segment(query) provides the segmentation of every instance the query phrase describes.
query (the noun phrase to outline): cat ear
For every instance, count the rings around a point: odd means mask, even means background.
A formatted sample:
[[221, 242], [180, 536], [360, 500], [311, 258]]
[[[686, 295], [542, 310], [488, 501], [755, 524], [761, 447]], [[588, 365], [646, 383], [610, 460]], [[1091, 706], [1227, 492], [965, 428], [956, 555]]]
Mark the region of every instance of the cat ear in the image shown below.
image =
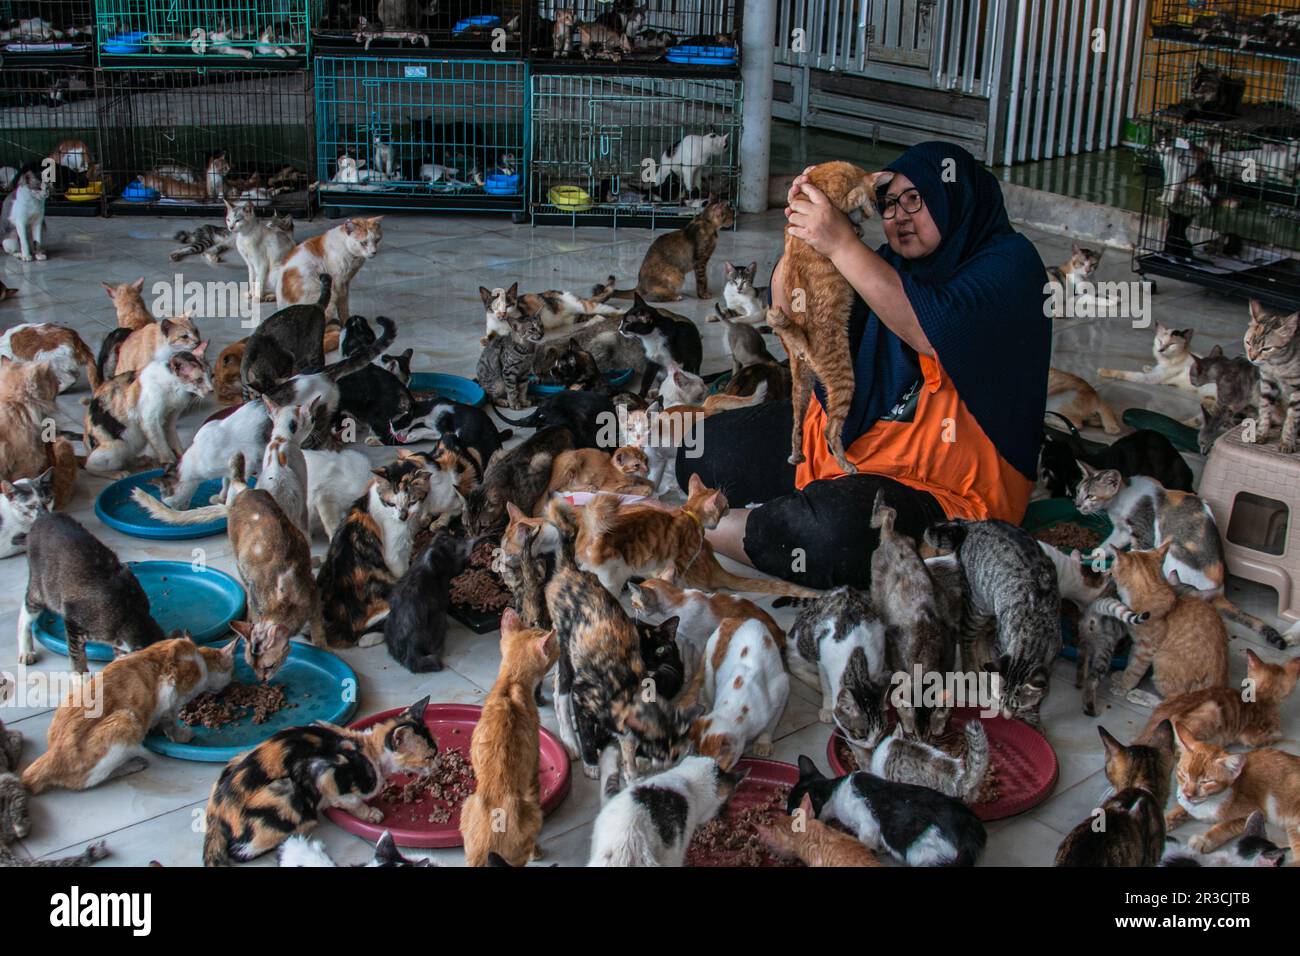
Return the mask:
[[203, 340], [198, 346], [191, 350], [191, 354], [198, 358], [202, 358], [203, 355], [211, 341], [209, 340]]
[[814, 762], [808, 756], [800, 754], [797, 759], [797, 763], [801, 780], [805, 778], [821, 776]]
[[1216, 343], [1210, 351], [1207, 358], [1216, 358], [1224, 356], [1224, 349]]
[[692, 495], [700, 493], [705, 490], [705, 485], [697, 473], [692, 473], [688, 483], [688, 494]]
[[502, 613], [500, 621], [500, 627], [503, 637], [507, 634], [515, 632], [522, 627], [522, 622], [517, 612], [513, 607], [507, 606]]
[[657, 625], [657, 629], [666, 641], [675, 641], [680, 621], [680, 616], [674, 616], [665, 620]]
[[735, 266], [729, 261], [724, 261], [724, 268], [725, 274], [729, 279], [733, 276], [736, 270]]
[[1231, 781], [1235, 781], [1243, 771], [1246, 765], [1246, 754], [1230, 754], [1221, 759], [1221, 764], [1224, 769], [1229, 775]]
[[107, 282], [101, 280], [101, 284], [105, 290], [108, 297], [112, 300], [114, 299], [114, 286]]
[[1099, 725], [1097, 729], [1106, 753], [1106, 758], [1108, 762], [1116, 758], [1123, 753], [1124, 749], [1123, 745], [1103, 727]]
[[752, 261], [749, 267], [749, 271], [757, 275], [757, 261]]
[[1076, 256], [1081, 254], [1082, 250], [1077, 242], [1072, 242], [1071, 249], [1072, 255]]
[[1174, 736], [1180, 748], [1186, 751], [1193, 752], [1200, 748], [1202, 745], [1179, 721], [1171, 721]]
[[1149, 739], [1149, 745], [1167, 754], [1172, 754], [1174, 750], [1174, 738], [1171, 720], [1166, 719], [1161, 721]]
[[1, 495], [12, 500], [16, 494], [16, 487], [7, 480], [0, 479], [0, 495]]
[[131, 283], [129, 288], [134, 291], [139, 292], [144, 288], [145, 277], [142, 275]]
[[509, 301], [517, 299], [518, 291], [518, 283], [516, 280], [509, 288], [506, 293], [507, 302]]
[[1262, 303], [1256, 299], [1251, 299], [1249, 303], [1249, 312], [1252, 320], [1259, 321], [1263, 319], [1268, 313]]
[[250, 622], [236, 620], [230, 622], [230, 627], [241, 637], [251, 640], [254, 625]]
[[431, 699], [430, 695], [427, 695], [413, 704], [405, 711], [404, 716], [412, 720], [423, 723], [425, 711]]
[[554, 656], [558, 639], [556, 630], [552, 629], [534, 642], [535, 650], [540, 660], [544, 663], [549, 663]]

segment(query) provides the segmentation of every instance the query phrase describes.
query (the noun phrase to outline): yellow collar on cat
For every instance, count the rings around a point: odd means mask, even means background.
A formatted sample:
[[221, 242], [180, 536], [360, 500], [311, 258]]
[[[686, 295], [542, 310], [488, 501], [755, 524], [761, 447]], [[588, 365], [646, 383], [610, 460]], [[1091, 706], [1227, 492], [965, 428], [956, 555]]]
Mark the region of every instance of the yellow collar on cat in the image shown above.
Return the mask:
[[701, 529], [703, 531], [702, 521], [698, 515], [693, 511], [684, 507], [680, 509], [680, 513], [687, 515], [692, 518]]

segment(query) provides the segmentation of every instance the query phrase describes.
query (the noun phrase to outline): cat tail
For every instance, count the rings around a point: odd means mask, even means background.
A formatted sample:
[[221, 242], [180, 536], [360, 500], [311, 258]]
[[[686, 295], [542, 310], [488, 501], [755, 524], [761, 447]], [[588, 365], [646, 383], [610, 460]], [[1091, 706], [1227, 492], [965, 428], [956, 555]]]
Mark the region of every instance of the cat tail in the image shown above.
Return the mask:
[[[500, 408], [494, 403], [489, 403], [489, 408], [503, 421], [509, 424], [527, 428], [538, 428], [542, 426], [540, 410], [536, 410], [529, 415], [521, 419], [511, 419], [501, 413]], [[500, 437], [504, 440], [505, 434], [501, 433]]]
[[132, 498], [142, 509], [157, 521], [170, 525], [193, 525], [221, 519], [227, 517], [228, 507], [224, 503], [183, 510], [176, 510], [149, 494], [140, 486], [132, 491]]
[[980, 788], [988, 769], [990, 756], [988, 738], [980, 720], [976, 718], [968, 721], [964, 729], [967, 747], [964, 765], [958, 780], [958, 791], [963, 802], [970, 803]]
[[1140, 612], [1134, 611], [1117, 598], [1111, 597], [1102, 597], [1093, 602], [1088, 610], [1099, 615], [1112, 618], [1127, 626], [1141, 625], [1150, 619], [1150, 613], [1146, 611]]
[[106, 370], [111, 366], [115, 368], [118, 351], [125, 340], [134, 330], [118, 326], [108, 333], [101, 345], [96, 365], [97, 373], [101, 381], [111, 378], [112, 374]]
[[230, 866], [233, 861], [230, 855], [228, 846], [223, 827], [213, 818], [209, 808], [209, 815], [207, 820], [203, 844], [203, 863], [205, 867]]
[[621, 499], [615, 494], [597, 493], [584, 506], [579, 520], [581, 531], [587, 536], [587, 540], [600, 540], [607, 532], [621, 505]]
[[603, 284], [597, 284], [593, 286], [590, 298], [587, 301], [598, 304], [603, 303], [613, 296], [615, 292], [616, 276], [610, 275]]
[[73, 351], [75, 359], [85, 370], [92, 392], [102, 384], [103, 379], [100, 373], [99, 364], [96, 357], [85, 343], [80, 336], [75, 336], [73, 344]]
[[54, 506], [56, 510], [61, 510], [71, 501], [74, 495], [77, 477], [81, 464], [71, 443], [66, 438], [60, 437], [47, 447], [47, 455], [53, 471], [53, 488]]
[[936, 522], [924, 531], [924, 541], [933, 548], [941, 550], [957, 551], [964, 539], [967, 531], [965, 522], [959, 521]]
[[600, 756], [599, 762], [600, 798], [602, 807], [613, 797], [621, 791], [622, 785], [620, 750], [618, 742], [612, 742], [605, 747]]
[[1220, 593], [1210, 598], [1210, 603], [1224, 619], [1247, 628], [1257, 634], [1274, 647], [1284, 650], [1289, 646], [1285, 638], [1276, 629], [1259, 618], [1241, 609], [1224, 595]]
[[340, 361], [327, 366], [321, 371], [334, 381], [364, 368], [385, 351], [396, 337], [396, 324], [389, 318], [381, 316], [376, 318], [384, 333], [368, 347]]
[[614, 290], [606, 297], [617, 299], [632, 299], [639, 291], [639, 287], [634, 287], [629, 289]]
[[815, 599], [821, 596], [821, 592], [778, 579], [759, 578], [733, 574], [717, 563], [715, 558], [716, 567], [712, 569], [710, 584], [712, 589], [725, 588], [733, 591], [763, 593], [781, 596], [790, 599], [792, 604], [797, 599]]
[[278, 866], [285, 867], [333, 868], [338, 866], [325, 850], [322, 841], [310, 839], [301, 835], [290, 836], [281, 846], [278, 855]]
[[557, 554], [557, 569], [576, 569], [575, 540], [578, 528], [573, 506], [561, 497], [555, 496], [550, 499], [545, 510], [546, 521], [556, 530], [559, 541], [559, 548]]
[[871, 527], [883, 529], [892, 532], [896, 515], [896, 510], [885, 503], [883, 489], [878, 489], [874, 500], [870, 523]]
[[330, 301], [332, 290], [332, 277], [327, 273], [322, 273], [319, 277], [320, 291], [316, 305], [323, 310], [327, 308]]
[[64, 867], [82, 867], [91, 865], [106, 858], [109, 854], [106, 844], [103, 840], [89, 844], [80, 854], [48, 860], [30, 860], [17, 857], [6, 845], [0, 845], [0, 867], [25, 867], [29, 868]]
[[64, 779], [56, 763], [54, 750], [48, 750], [33, 761], [21, 774], [21, 784], [30, 795], [37, 795], [53, 787], [62, 786]]

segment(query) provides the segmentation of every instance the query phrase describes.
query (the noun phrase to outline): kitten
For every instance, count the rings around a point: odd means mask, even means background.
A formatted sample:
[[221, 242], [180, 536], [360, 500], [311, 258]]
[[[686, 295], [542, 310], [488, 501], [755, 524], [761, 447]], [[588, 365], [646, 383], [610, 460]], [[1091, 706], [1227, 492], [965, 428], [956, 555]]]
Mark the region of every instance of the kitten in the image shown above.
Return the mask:
[[[848, 337], [848, 320], [855, 292], [829, 261], [803, 240], [787, 234], [782, 262], [783, 287], [792, 300], [805, 299], [809, 311], [788, 316], [779, 307], [768, 311], [768, 322], [780, 339], [790, 360], [794, 404], [790, 464], [802, 463], [803, 421], [812, 390], [812, 378], [819, 379], [826, 388], [827, 423], [824, 436], [843, 473], [856, 474], [857, 468], [846, 458], [842, 442], [843, 425], [852, 398], [854, 375]], [[809, 171], [810, 182], [824, 193], [830, 203], [843, 213], [870, 215], [878, 191], [893, 178], [892, 172], [868, 173], [844, 161], [820, 164]]]
[[606, 492], [617, 495], [633, 495], [648, 496], [653, 493], [653, 486], [647, 479], [650, 463], [640, 448], [625, 446], [617, 449], [612, 455], [598, 449], [576, 449], [563, 452], [554, 458], [550, 481], [546, 490], [531, 510], [534, 515], [540, 514], [552, 495], [559, 492]]
[[1216, 344], [1205, 357], [1193, 357], [1189, 378], [1190, 384], [1199, 389], [1205, 386], [1213, 387], [1215, 402], [1233, 411], [1256, 413], [1259, 407], [1260, 369], [1246, 356], [1226, 357], [1221, 346]]
[[778, 856], [796, 859], [811, 867], [878, 867], [882, 865], [874, 853], [854, 837], [816, 820], [810, 795], [805, 793], [798, 809], [801, 816], [791, 816], [792, 821], [798, 819], [800, 825], [778, 823], [757, 826], [756, 831], [760, 840]]
[[786, 636], [773, 617], [756, 604], [746, 599], [722, 593], [711, 593], [695, 588], [684, 588], [659, 578], [648, 578], [639, 582], [629, 582], [632, 608], [640, 614], [676, 620], [675, 635], [690, 651], [692, 670], [701, 664], [706, 645], [725, 619], [758, 620], [784, 655], [786, 646]]
[[267, 283], [272, 268], [283, 260], [294, 247], [293, 236], [293, 220], [289, 217], [286, 228], [278, 218], [265, 223], [257, 218], [254, 206], [251, 202], [232, 203], [223, 199], [226, 209], [226, 227], [237, 251], [246, 264], [252, 301], [275, 301], [275, 293]]
[[921, 688], [911, 688], [911, 682], [918, 667], [922, 673], [948, 673], [954, 670], [956, 662], [956, 642], [944, 631], [939, 618], [932, 580], [911, 538], [895, 530], [896, 511], [886, 504], [883, 491], [877, 491], [870, 524], [879, 530], [879, 541], [871, 556], [871, 603], [886, 624], [886, 656], [889, 668], [894, 672], [897, 691], [892, 698], [901, 724], [908, 734], [924, 738], [936, 737], [944, 732], [951, 712], [951, 706], [923, 706]]
[[481, 483], [467, 496], [465, 504], [465, 523], [471, 534], [481, 536], [498, 533], [508, 521], [506, 506], [509, 502], [524, 511], [532, 509], [549, 484], [555, 458], [562, 453], [574, 449], [572, 434], [566, 429], [558, 426], [545, 426], [516, 446], [494, 456], [487, 466]]
[[280, 309], [260, 323], [247, 338], [240, 367], [240, 376], [248, 391], [264, 394], [286, 379], [298, 373], [318, 370], [325, 365], [325, 347], [326, 309], [331, 297], [332, 277], [326, 272], [319, 277], [319, 295], [316, 302], [291, 305]]
[[1118, 417], [1088, 382], [1078, 376], [1053, 368], [1049, 368], [1046, 411], [1057, 413], [1079, 427], [1097, 424], [1108, 434], [1120, 434], [1121, 425]]
[[[575, 348], [590, 354], [599, 369], [632, 369], [632, 375], [626, 387], [643, 395], [652, 384], [651, 377], [647, 376], [647, 356], [640, 339], [629, 337], [621, 334], [622, 316], [613, 316], [590, 320], [570, 333], [568, 341]], [[545, 374], [544, 360], [550, 350], [544, 347], [538, 352], [539, 367], [533, 369], [539, 374]]]
[[1300, 655], [1281, 664], [1269, 664], [1247, 648], [1247, 681], [1242, 688], [1219, 686], [1168, 696], [1155, 710], [1138, 742], [1144, 742], [1164, 720], [1173, 720], [1198, 740], [1221, 747], [1240, 745], [1251, 747], [1267, 746], [1282, 739], [1280, 711], [1282, 702], [1290, 695], [1300, 677]]
[[275, 30], [274, 25], [268, 23], [259, 35], [255, 50], [258, 55], [267, 56], [272, 55], [282, 58], [296, 56], [297, 52], [292, 46], [282, 46], [275, 43]]
[[1180, 582], [1194, 589], [1228, 620], [1249, 628], [1276, 647], [1285, 647], [1285, 641], [1274, 628], [1237, 607], [1224, 593], [1225, 567], [1221, 539], [1210, 509], [1203, 501], [1191, 493], [1167, 490], [1154, 480], [1140, 476], [1124, 479], [1116, 469], [1098, 470], [1080, 462], [1084, 477], [1079, 483], [1075, 498], [1076, 507], [1084, 515], [1105, 512], [1113, 527], [1112, 533], [1098, 546], [1109, 553], [1130, 545], [1149, 549], [1166, 540], [1171, 541], [1163, 569], [1165, 576], [1176, 574]]
[[[576, 24], [578, 32], [580, 49], [584, 59], [605, 58], [620, 62], [623, 53], [631, 52], [631, 43], [626, 34], [602, 24], [594, 22], [588, 23], [580, 22]], [[571, 11], [560, 11], [556, 11], [557, 26], [563, 14]]]
[[272, 271], [269, 279], [276, 293], [276, 301], [279, 308], [308, 301], [322, 274], [328, 274], [332, 280], [333, 297], [326, 308], [328, 322], [324, 349], [331, 352], [337, 347], [339, 331], [350, 315], [348, 298], [350, 283], [362, 266], [377, 253], [379, 243], [382, 239], [381, 216], [357, 219], [350, 219], [320, 235], [308, 239], [291, 250]]
[[1199, 388], [1192, 385], [1189, 378], [1194, 356], [1190, 349], [1190, 342], [1194, 334], [1192, 329], [1170, 329], [1156, 321], [1153, 345], [1154, 366], [1145, 366], [1141, 372], [1136, 372], [1103, 368], [1098, 370], [1099, 377], [1144, 384], [1163, 384], [1195, 392], [1201, 395], [1212, 394], [1206, 386]]
[[872, 755], [868, 771], [882, 779], [927, 787], [971, 805], [982, 784], [989, 765], [989, 746], [987, 736], [979, 719], [967, 720], [963, 730], [966, 743], [966, 753], [960, 760], [920, 740], [908, 736], [901, 722], [895, 728], [894, 733], [882, 740]]
[[53, 469], [48, 469], [35, 479], [27, 478], [11, 482], [0, 478], [0, 558], [10, 557], [25, 550], [28, 534], [39, 514], [51, 512], [54, 504], [53, 487]]
[[48, 749], [23, 771], [22, 783], [33, 796], [54, 788], [85, 790], [144, 769], [143, 740], [158, 725], [170, 740], [184, 743], [193, 737], [193, 731], [179, 720], [179, 711], [201, 693], [220, 693], [231, 681], [238, 638], [219, 649], [196, 646], [187, 634], [177, 638], [163, 640], [110, 663], [60, 704], [48, 728]]
[[822, 692], [820, 722], [837, 724], [855, 752], [867, 753], [878, 744], [886, 729], [885, 712], [889, 680], [886, 643], [886, 626], [872, 607], [865, 593], [843, 586], [820, 596], [801, 608], [789, 630], [788, 664], [792, 674], [809, 686]]
[[995, 628], [994, 659], [984, 664], [984, 670], [999, 675], [1000, 711], [1005, 719], [1020, 718], [1034, 728], [1041, 727], [1040, 708], [1049, 691], [1051, 665], [1061, 650], [1060, 599], [1055, 567], [1028, 533], [1005, 522], [989, 520], [976, 522], [956, 521], [932, 525], [925, 533], [925, 542], [933, 547], [956, 552], [961, 569], [963, 662], [983, 634]]
[[391, 657], [412, 673], [436, 672], [443, 669], [451, 580], [468, 567], [471, 541], [440, 532], [414, 558], [405, 572], [393, 587], [388, 600], [390, 611], [383, 625], [384, 639]]
[[1164, 809], [1170, 793], [1170, 777], [1174, 764], [1174, 743], [1171, 725], [1163, 721], [1148, 743], [1125, 746], [1099, 725], [1098, 730], [1106, 752], [1105, 774], [1114, 791], [1101, 806], [1103, 828], [1096, 828], [1097, 818], [1092, 815], [1075, 827], [1060, 845], [1055, 858], [1055, 866], [1114, 867], [1156, 866], [1163, 854], [1165, 839]]
[[182, 246], [168, 254], [171, 261], [178, 262], [190, 256], [201, 255], [211, 266], [222, 263], [224, 253], [234, 246], [234, 237], [228, 227], [209, 224], [203, 224], [192, 230], [178, 230], [172, 238]]
[[686, 664], [676, 638], [678, 618], [670, 617], [655, 625], [637, 619], [636, 626], [640, 640], [640, 653], [646, 669], [647, 678], [655, 693], [669, 700], [677, 698], [685, 685]]
[[1199, 854], [1179, 849], [1172, 838], [1168, 838], [1173, 845], [1167, 847], [1159, 865], [1163, 867], [1279, 867], [1285, 864], [1287, 848], [1277, 846], [1266, 838], [1264, 814], [1256, 809], [1249, 817], [1241, 837], [1232, 850], [1220, 850], [1209, 853]]
[[437, 768], [438, 749], [424, 719], [428, 696], [399, 713], [361, 732], [323, 722], [279, 731], [250, 751], [233, 758], [223, 770], [210, 795], [206, 813], [203, 852], [204, 866], [218, 866], [251, 860], [275, 848], [291, 836], [309, 831], [318, 821], [320, 810], [334, 806], [367, 823], [379, 823], [384, 813], [364, 802], [380, 793], [388, 777], [399, 772], [426, 776]]
[[[1077, 294], [1075, 290], [1079, 282], [1089, 280], [1096, 270], [1104, 252], [1082, 247], [1076, 243], [1071, 243], [1071, 257], [1060, 266], [1049, 266], [1046, 271], [1048, 285], [1060, 288], [1060, 295], [1067, 299], [1073, 299]], [[1054, 315], [1055, 319], [1062, 315]]]
[[1297, 451], [1297, 436], [1300, 431], [1300, 310], [1286, 315], [1266, 310], [1257, 300], [1251, 300], [1251, 321], [1246, 331], [1244, 340], [1247, 358], [1259, 368], [1260, 377], [1259, 412], [1257, 422], [1257, 441], [1266, 441], [1276, 423], [1281, 425], [1278, 450], [1287, 455]]
[[777, 361], [767, 348], [759, 331], [751, 325], [723, 314], [720, 307], [715, 306], [715, 312], [721, 321], [727, 328], [727, 345], [732, 354], [732, 368], [733, 378], [738, 377], [744, 368], [755, 365], [778, 365]]
[[[218, 151], [206, 163], [202, 182], [191, 182], [176, 178], [156, 170], [139, 176], [138, 181], [143, 187], [157, 191], [165, 198], [185, 201], [212, 202], [223, 198], [225, 191], [225, 180], [232, 167], [224, 151]], [[250, 56], [249, 51], [240, 51]]]
[[120, 327], [109, 333], [101, 346], [98, 362], [100, 375], [105, 381], [111, 376], [133, 371], [138, 372], [157, 358], [170, 352], [192, 351], [199, 346], [201, 339], [196, 324], [187, 314], [153, 322], [131, 332]]
[[666, 373], [657, 395], [665, 409], [684, 405], [700, 406], [709, 399], [709, 385], [700, 377], [685, 370], [671, 360], [666, 367]]
[[227, 346], [220, 352], [213, 371], [214, 397], [219, 405], [225, 406], [240, 405], [244, 400], [244, 387], [239, 373], [247, 341], [245, 337]]
[[4, 251], [25, 262], [47, 260], [47, 255], [43, 246], [43, 233], [45, 221], [45, 205], [50, 193], [50, 188], [39, 173], [31, 168], [26, 168], [19, 175], [16, 182], [0, 207], [0, 225], [6, 230], [1, 244]]
[[602, 807], [593, 826], [590, 866], [647, 867], [681, 867], [696, 828], [724, 810], [728, 801], [748, 772], [730, 773], [709, 757], [690, 756], [677, 766], [634, 783], [611, 798]]
[[484, 349], [478, 360], [476, 376], [478, 381], [494, 405], [506, 405], [512, 409], [521, 409], [529, 406], [528, 393], [529, 376], [533, 369], [538, 345], [544, 334], [540, 315], [535, 314], [530, 316], [512, 316], [507, 320], [510, 327], [509, 335], [493, 338]]
[[466, 862], [470, 866], [486, 866], [489, 852], [496, 852], [511, 866], [521, 866], [542, 856], [537, 842], [544, 822], [538, 781], [539, 753], [537, 744], [540, 722], [534, 695], [546, 673], [559, 657], [557, 633], [525, 628], [513, 610], [507, 609], [501, 617], [501, 661], [496, 679], [485, 700], [471, 739], [470, 755], [477, 782], [476, 791], [467, 798], [461, 811], [460, 830], [464, 840]]
[[[333, 868], [339, 866], [328, 855], [322, 842], [302, 836], [291, 836], [280, 846], [277, 858], [279, 867], [290, 867]], [[386, 830], [375, 845], [373, 859], [368, 863], [355, 865], [372, 868], [397, 867], [427, 867], [436, 865], [431, 859], [425, 858], [408, 857], [402, 854], [390, 832]]]
[[694, 722], [690, 732], [698, 753], [714, 759], [723, 770], [731, 770], [749, 747], [757, 757], [770, 757], [773, 751], [773, 734], [785, 710], [789, 695], [789, 680], [784, 661], [784, 644], [775, 640], [761, 620], [731, 618], [723, 620], [705, 646], [703, 682], [699, 699], [710, 710]]
[[423, 496], [417, 469], [396, 463], [374, 470], [375, 477], [366, 495], [355, 502], [332, 538], [316, 581], [323, 605], [325, 631], [330, 644], [371, 646], [384, 640], [382, 634], [376, 634], [390, 610], [389, 599], [393, 586], [408, 569], [412, 538], [407, 521]]
[[142, 290], [144, 285], [144, 276], [129, 283], [111, 284], [107, 282], [100, 282], [114, 306], [117, 327], [125, 328], [132, 331], [154, 323], [154, 318], [143, 302]]
[[730, 508], [725, 496], [718, 490], [705, 487], [698, 475], [692, 474], [684, 507], [669, 510], [656, 506], [636, 504], [622, 506], [617, 496], [601, 494], [588, 502], [582, 511], [576, 551], [579, 564], [586, 570], [591, 571], [612, 594], [619, 595], [630, 576], [661, 576], [668, 580], [683, 581], [686, 570], [699, 555], [706, 531], [715, 527]]
[[787, 800], [787, 811], [792, 813], [808, 795], [817, 820], [839, 822], [871, 850], [885, 852], [895, 859], [910, 866], [973, 866], [984, 849], [987, 837], [981, 820], [963, 803], [929, 788], [888, 781], [862, 771], [832, 780], [820, 774], [812, 760], [801, 754], [798, 759], [800, 777]]
[[1166, 815], [1166, 830], [1174, 830], [1189, 818], [1214, 823], [1208, 832], [1191, 838], [1188, 842], [1189, 849], [1199, 853], [1210, 853], [1243, 832], [1251, 813], [1262, 812], [1266, 821], [1286, 831], [1293, 859], [1300, 858], [1300, 757], [1278, 749], [1262, 748], [1239, 754], [1229, 753], [1220, 747], [1197, 740], [1175, 720], [1173, 727], [1179, 750], [1175, 793], [1178, 805]]
[[678, 455], [678, 443], [688, 436], [702, 431], [703, 410], [692, 406], [678, 406], [668, 409], [662, 408], [662, 401], [658, 399], [646, 409], [630, 411], [626, 414], [624, 434], [620, 437], [624, 444], [641, 449], [649, 462], [648, 480], [654, 485], [656, 495], [664, 496], [678, 492], [675, 465]]
[[543, 377], [548, 377], [567, 389], [577, 391], [590, 390], [609, 395], [613, 392], [608, 380], [601, 372], [593, 356], [578, 346], [575, 340], [571, 339], [563, 351], [558, 351], [549, 346], [546, 351], [552, 358], [542, 358]]
[[160, 464], [165, 465], [178, 461], [184, 452], [176, 428], [178, 417], [196, 402], [212, 392], [211, 373], [203, 358], [207, 343], [203, 342], [191, 351], [180, 351], [157, 358], [139, 371], [116, 374], [97, 389], [87, 408], [84, 427], [84, 440], [88, 452], [84, 465], [86, 472], [110, 475], [121, 473], [148, 448]]
[[686, 227], [663, 234], [653, 241], [641, 265], [635, 289], [618, 290], [613, 293], [614, 298], [627, 299], [636, 295], [649, 302], [681, 301], [684, 297], [681, 293], [687, 273], [694, 272], [696, 297], [700, 299], [709, 298], [707, 266], [717, 244], [719, 230], [735, 225], [735, 213], [730, 204], [724, 201], [712, 201]]
[[77, 383], [83, 368], [92, 391], [102, 383], [93, 352], [72, 328], [51, 323], [27, 323], [13, 326], [0, 335], [0, 358], [47, 364], [58, 378], [60, 392], [65, 391]]
[[710, 132], [706, 134], [689, 134], [661, 154], [659, 165], [655, 171], [654, 184], [658, 188], [665, 183], [670, 175], [675, 175], [681, 182], [683, 196], [688, 196], [701, 188], [706, 167], [714, 157], [723, 155], [727, 150], [730, 134], [718, 134]]
[[412, 373], [411, 362], [414, 352], [413, 348], [408, 348], [401, 353], [381, 355], [382, 366], [405, 386], [409, 387]]
[[305, 405], [278, 406], [270, 398], [263, 398], [272, 426], [271, 434], [264, 455], [259, 480], [260, 487], [271, 494], [292, 524], [301, 532], [305, 540], [309, 539], [308, 479], [305, 455], [300, 443], [311, 431], [318, 398]]

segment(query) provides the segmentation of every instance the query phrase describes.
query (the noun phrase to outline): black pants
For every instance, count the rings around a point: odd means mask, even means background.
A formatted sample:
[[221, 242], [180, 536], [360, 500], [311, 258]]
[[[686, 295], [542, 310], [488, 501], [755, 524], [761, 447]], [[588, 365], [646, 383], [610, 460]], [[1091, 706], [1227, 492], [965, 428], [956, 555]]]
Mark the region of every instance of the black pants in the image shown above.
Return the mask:
[[870, 525], [871, 514], [877, 491], [883, 489], [886, 502], [897, 511], [895, 529], [918, 540], [927, 526], [946, 517], [933, 496], [885, 477], [862, 473], [813, 482], [801, 490], [794, 490], [795, 467], [789, 463], [792, 403], [770, 402], [717, 414], [705, 420], [699, 458], [687, 457], [685, 448], [678, 453], [676, 476], [683, 490], [694, 473], [708, 486], [722, 489], [733, 509], [756, 505], [748, 518], [743, 547], [753, 566], [763, 572], [808, 587], [822, 589], [844, 585], [869, 588], [871, 555], [879, 541], [879, 532]]

